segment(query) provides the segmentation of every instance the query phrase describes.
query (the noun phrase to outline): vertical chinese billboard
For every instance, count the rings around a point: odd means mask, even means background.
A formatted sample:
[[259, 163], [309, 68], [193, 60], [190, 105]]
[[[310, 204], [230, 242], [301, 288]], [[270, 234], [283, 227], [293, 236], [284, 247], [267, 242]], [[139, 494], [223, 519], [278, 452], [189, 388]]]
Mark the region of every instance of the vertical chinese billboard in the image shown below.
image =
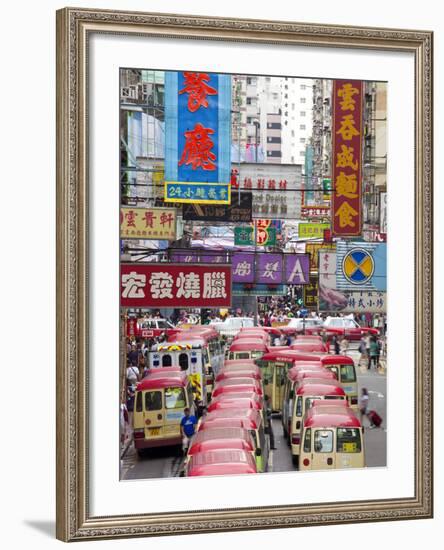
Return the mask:
[[333, 235], [342, 237], [349, 236], [356, 236], [361, 235], [362, 169], [363, 115], [363, 82], [352, 80], [335, 80], [333, 86], [332, 167], [333, 187], [334, 191], [332, 195], [332, 229]]
[[230, 204], [231, 134], [231, 78], [226, 75], [184, 71], [186, 72], [166, 72], [165, 77], [165, 126], [166, 140], [165, 163], [165, 201], [172, 202], [210, 204]]

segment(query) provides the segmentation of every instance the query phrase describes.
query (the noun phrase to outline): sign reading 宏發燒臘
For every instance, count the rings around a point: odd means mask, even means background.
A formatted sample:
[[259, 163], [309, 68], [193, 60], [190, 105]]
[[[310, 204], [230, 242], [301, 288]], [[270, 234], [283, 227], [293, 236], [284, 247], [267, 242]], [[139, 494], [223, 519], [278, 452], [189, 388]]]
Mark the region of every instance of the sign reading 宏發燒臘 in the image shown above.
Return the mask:
[[231, 266], [223, 265], [214, 266], [210, 265], [180, 265], [164, 263], [157, 263], [147, 264], [133, 263], [121, 265], [121, 295], [120, 302], [122, 307], [134, 308], [145, 307], [161, 308], [178, 307], [197, 307], [206, 308], [231, 306]]

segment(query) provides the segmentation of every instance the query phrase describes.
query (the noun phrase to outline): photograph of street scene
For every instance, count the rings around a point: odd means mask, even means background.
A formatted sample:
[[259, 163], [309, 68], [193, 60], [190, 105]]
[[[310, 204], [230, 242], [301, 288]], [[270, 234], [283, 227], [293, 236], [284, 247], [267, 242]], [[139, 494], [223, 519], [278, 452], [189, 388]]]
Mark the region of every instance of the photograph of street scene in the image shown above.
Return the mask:
[[291, 472], [312, 470], [386, 467], [387, 416], [386, 411], [387, 312], [386, 308], [387, 214], [386, 82], [280, 76], [223, 74], [122, 68], [120, 74], [120, 480]]

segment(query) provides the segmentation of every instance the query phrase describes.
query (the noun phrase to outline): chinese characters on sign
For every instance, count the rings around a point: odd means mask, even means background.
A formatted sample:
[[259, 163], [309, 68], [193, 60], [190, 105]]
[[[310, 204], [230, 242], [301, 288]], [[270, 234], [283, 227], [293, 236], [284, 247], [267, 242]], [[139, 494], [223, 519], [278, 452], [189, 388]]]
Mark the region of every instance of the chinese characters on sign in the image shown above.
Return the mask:
[[329, 229], [331, 224], [327, 223], [300, 223], [298, 229], [298, 234], [299, 238], [324, 238], [324, 230]]
[[231, 303], [231, 267], [226, 265], [220, 265], [216, 267], [205, 265], [179, 265], [162, 263], [144, 264], [121, 264], [121, 306], [134, 308], [139, 307], [229, 307]]
[[165, 202], [169, 202], [211, 204], [230, 204], [230, 184], [187, 183], [169, 182], [165, 182]]
[[176, 240], [176, 210], [164, 208], [132, 208], [122, 207], [120, 213], [120, 232], [121, 238], [128, 239], [143, 239], [172, 240]]
[[231, 184], [233, 196], [240, 189], [244, 192], [251, 192], [253, 204], [253, 219], [259, 219], [263, 218], [284, 220], [289, 219], [299, 219], [301, 211], [301, 194], [299, 190], [301, 186], [302, 176], [302, 167], [299, 165], [246, 163], [231, 166]]
[[333, 84], [333, 120], [332, 163], [333, 187], [332, 200], [332, 226], [333, 234], [337, 236], [356, 236], [361, 234], [361, 208], [362, 190], [361, 157], [363, 137], [362, 111], [363, 95], [363, 81], [335, 80]]
[[322, 249], [331, 249], [334, 251], [337, 245], [333, 243], [306, 243], [305, 248], [305, 252], [310, 255], [310, 271], [318, 271], [319, 255], [319, 251]]
[[304, 287], [304, 304], [306, 308], [313, 309], [317, 310], [318, 302], [318, 277], [311, 275], [309, 280], [309, 284]]
[[230, 204], [230, 171], [231, 93], [230, 78], [226, 75], [211, 73], [187, 72], [166, 72], [165, 77], [165, 112], [166, 152], [165, 179], [165, 202], [205, 204]]
[[319, 206], [301, 205], [301, 219], [315, 219], [330, 218], [331, 212], [331, 208], [327, 206]]
[[319, 310], [327, 312], [336, 312], [340, 311], [345, 313], [358, 311], [363, 312], [382, 313], [386, 312], [386, 292], [367, 290], [344, 291], [337, 288], [337, 255], [335, 251], [321, 250], [319, 253]]
[[301, 285], [308, 284], [309, 278], [309, 259], [308, 255], [304, 254], [255, 253], [251, 252], [241, 252], [233, 254], [232, 260], [233, 283], [244, 283], [248, 284], [253, 283], [268, 285], [284, 284], [289, 285]]

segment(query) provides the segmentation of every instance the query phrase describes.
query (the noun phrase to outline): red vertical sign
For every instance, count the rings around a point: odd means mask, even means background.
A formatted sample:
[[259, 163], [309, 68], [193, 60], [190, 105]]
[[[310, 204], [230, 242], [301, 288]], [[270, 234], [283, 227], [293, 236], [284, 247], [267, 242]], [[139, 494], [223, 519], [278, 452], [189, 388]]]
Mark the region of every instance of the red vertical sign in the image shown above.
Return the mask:
[[332, 205], [332, 231], [334, 236], [357, 236], [361, 234], [362, 217], [361, 213], [362, 195], [362, 154], [363, 132], [363, 82], [354, 80], [335, 80], [333, 84], [333, 124], [332, 147], [332, 176], [333, 182]]

